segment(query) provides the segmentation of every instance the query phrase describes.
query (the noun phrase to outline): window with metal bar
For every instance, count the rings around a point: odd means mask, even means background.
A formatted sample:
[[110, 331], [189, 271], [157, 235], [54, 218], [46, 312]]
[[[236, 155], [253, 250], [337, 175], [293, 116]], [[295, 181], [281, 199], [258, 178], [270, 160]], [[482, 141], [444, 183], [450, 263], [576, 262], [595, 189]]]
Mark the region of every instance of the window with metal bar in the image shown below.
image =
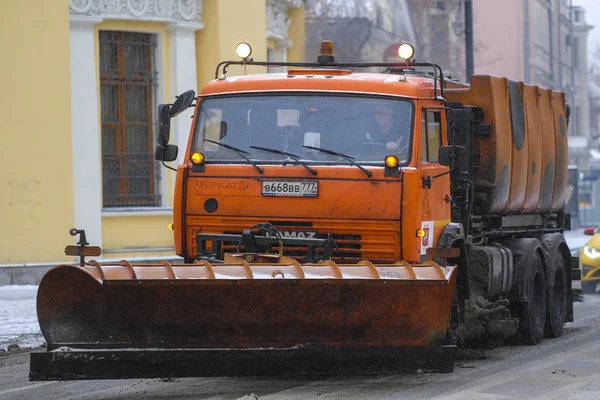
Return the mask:
[[100, 85], [102, 144], [103, 200], [104, 208], [121, 207], [160, 206], [161, 198], [159, 191], [159, 168], [153, 157], [155, 122], [154, 110], [157, 75], [155, 68], [154, 54], [156, 46], [156, 35], [136, 32], [101, 31], [99, 39], [100, 49]]

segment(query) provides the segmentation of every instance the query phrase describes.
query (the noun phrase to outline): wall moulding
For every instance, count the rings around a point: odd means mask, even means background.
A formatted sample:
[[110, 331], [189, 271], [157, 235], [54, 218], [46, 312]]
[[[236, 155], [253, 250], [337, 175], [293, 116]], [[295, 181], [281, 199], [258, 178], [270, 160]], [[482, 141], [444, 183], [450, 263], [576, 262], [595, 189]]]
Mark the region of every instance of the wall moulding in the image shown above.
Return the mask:
[[70, 17], [83, 16], [98, 17], [106, 19], [135, 20], [145, 20], [165, 22], [177, 22], [200, 23], [201, 19], [202, 5], [201, 0], [69, 0]]
[[286, 43], [283, 47], [289, 47], [286, 42], [288, 37], [288, 28], [291, 22], [287, 13], [290, 8], [297, 8], [303, 5], [303, 0], [267, 0], [266, 7], [266, 14], [267, 36], [269, 38]]

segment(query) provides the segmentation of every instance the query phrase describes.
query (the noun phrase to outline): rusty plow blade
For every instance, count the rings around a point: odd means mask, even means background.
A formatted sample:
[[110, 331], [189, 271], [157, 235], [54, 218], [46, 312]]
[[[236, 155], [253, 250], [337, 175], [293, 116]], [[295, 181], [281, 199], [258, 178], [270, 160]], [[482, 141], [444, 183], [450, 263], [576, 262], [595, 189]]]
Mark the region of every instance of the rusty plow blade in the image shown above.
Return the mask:
[[40, 283], [37, 299], [37, 310], [40, 327], [48, 345], [47, 351], [31, 353], [30, 380], [101, 379], [241, 375], [306, 375], [398, 372], [423, 368], [428, 370], [451, 371], [453, 346], [445, 342], [455, 284], [455, 267], [442, 267], [432, 262], [412, 266], [404, 262], [387, 265], [374, 265], [366, 261], [353, 265], [338, 265], [330, 261], [317, 264], [301, 264], [287, 257], [258, 257], [256, 262], [249, 263], [240, 258], [227, 255], [224, 264], [210, 264], [204, 261], [194, 264], [133, 265], [125, 261], [115, 265], [100, 265], [93, 261], [84, 267], [61, 265], [49, 270]]

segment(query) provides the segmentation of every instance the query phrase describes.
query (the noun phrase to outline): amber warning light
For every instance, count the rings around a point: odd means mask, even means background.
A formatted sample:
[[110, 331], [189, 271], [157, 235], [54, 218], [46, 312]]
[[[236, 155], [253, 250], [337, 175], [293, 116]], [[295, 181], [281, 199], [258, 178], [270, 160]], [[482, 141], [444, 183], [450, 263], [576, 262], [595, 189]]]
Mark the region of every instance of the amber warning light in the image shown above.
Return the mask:
[[396, 168], [398, 165], [399, 161], [396, 155], [389, 155], [385, 157], [385, 163], [387, 167], [392, 168]]
[[322, 40], [321, 43], [317, 61], [318, 64], [335, 64], [335, 59], [333, 47], [333, 42], [328, 40]]
[[204, 156], [203, 154], [198, 152], [194, 152], [191, 156], [190, 158], [193, 164], [199, 165], [203, 163], [204, 161]]

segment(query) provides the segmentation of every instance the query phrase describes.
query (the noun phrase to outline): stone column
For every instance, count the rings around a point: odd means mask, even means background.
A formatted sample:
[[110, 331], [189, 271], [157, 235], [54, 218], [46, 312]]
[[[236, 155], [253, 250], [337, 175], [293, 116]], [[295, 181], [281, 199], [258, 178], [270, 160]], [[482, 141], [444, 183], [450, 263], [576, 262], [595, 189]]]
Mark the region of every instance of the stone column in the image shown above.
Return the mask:
[[74, 202], [74, 228], [85, 229], [88, 242], [92, 245], [102, 246], [102, 222], [101, 218], [102, 204], [102, 186], [100, 134], [99, 129], [98, 78], [96, 68], [96, 63], [94, 39], [94, 26], [103, 20], [97, 17], [71, 16], [70, 21], [70, 57], [71, 91], [72, 147]]
[[[287, 39], [282, 39], [284, 40], [276, 40], [276, 50], [275, 48], [276, 56], [275, 60], [282, 62], [287, 62], [287, 51], [292, 45], [292, 41]], [[281, 67], [277, 69], [277, 72], [287, 72], [287, 68], [285, 67]]]
[[[188, 90], [192, 89], [198, 92], [197, 81], [196, 56], [196, 49], [195, 32], [203, 28], [203, 24], [199, 23], [190, 23], [178, 22], [167, 25], [170, 33], [170, 50], [171, 98], [167, 101], [170, 103], [174, 102], [176, 96]], [[194, 111], [190, 108], [171, 120], [171, 143], [178, 145], [179, 148], [178, 163], [182, 163], [184, 159], [186, 147], [190, 133], [191, 117]]]

